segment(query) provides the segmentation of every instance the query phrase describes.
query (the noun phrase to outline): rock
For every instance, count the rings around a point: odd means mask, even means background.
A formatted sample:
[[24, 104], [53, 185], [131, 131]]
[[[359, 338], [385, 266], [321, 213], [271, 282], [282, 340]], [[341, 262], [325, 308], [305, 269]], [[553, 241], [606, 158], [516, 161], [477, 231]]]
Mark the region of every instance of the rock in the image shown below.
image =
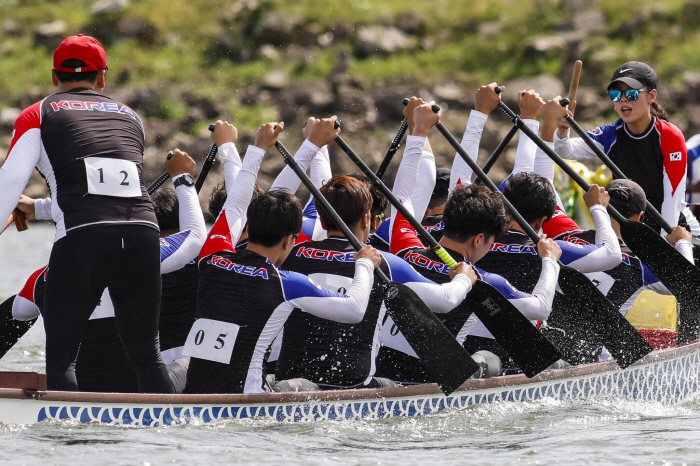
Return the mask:
[[262, 57], [272, 60], [279, 60], [279, 53], [274, 45], [266, 44], [261, 47], [260, 48], [259, 52]]
[[2, 22], [2, 33], [9, 35], [17, 36], [21, 35], [21, 28], [19, 23], [13, 20], [7, 19]]
[[184, 92], [181, 96], [183, 101], [185, 102], [188, 107], [193, 108], [195, 107], [201, 109], [203, 116], [210, 119], [219, 116], [220, 113], [215, 104], [212, 100], [206, 97], [196, 95], [190, 92]]
[[319, 35], [317, 40], [318, 44], [322, 47], [326, 47], [332, 43], [334, 39], [335, 35], [333, 34], [334, 33], [329, 31], [325, 33], [320, 35]]
[[338, 86], [336, 93], [335, 108], [342, 112], [355, 115], [364, 114], [372, 104], [371, 98], [367, 94], [365, 91], [347, 83], [343, 83]]
[[396, 18], [395, 25], [400, 29], [408, 34], [418, 36], [424, 36], [427, 31], [427, 24], [425, 18], [412, 10], [401, 14]]
[[[175, 130], [176, 126], [174, 122], [170, 122], [155, 118], [148, 118], [144, 120], [145, 125], [146, 145], [151, 146], [164, 147], [168, 139]], [[166, 148], [167, 151], [173, 148]]]
[[287, 75], [285, 71], [280, 69], [269, 72], [263, 77], [263, 86], [269, 89], [278, 90], [283, 88], [287, 85], [289, 80]]
[[387, 27], [374, 25], [376, 26], [367, 26], [359, 28], [355, 44], [356, 56], [365, 57], [377, 53], [387, 55], [399, 51], [413, 49], [417, 44], [415, 39], [410, 37], [405, 33], [399, 29], [391, 26]]
[[485, 22], [480, 24], [478, 28], [478, 35], [482, 37], [491, 37], [500, 34], [503, 27], [503, 23], [499, 19], [495, 21]]
[[138, 88], [127, 91], [127, 92], [123, 99], [124, 103], [146, 117], [163, 117], [163, 106], [162, 97], [159, 92], [151, 88]]
[[94, 15], [103, 14], [118, 13], [124, 10], [128, 7], [129, 1], [127, 0], [100, 0], [95, 2], [91, 8], [91, 13]]
[[11, 130], [15, 122], [21, 113], [22, 109], [11, 107], [0, 110], [0, 127], [4, 130]]
[[117, 28], [121, 35], [128, 38], [137, 38], [141, 41], [147, 44], [155, 44], [158, 36], [158, 31], [157, 27], [144, 18], [137, 16], [126, 16], [119, 20]]
[[317, 79], [319, 80], [307, 81], [288, 88], [285, 93], [290, 95], [285, 96], [289, 103], [296, 106], [307, 106], [310, 114], [320, 115], [330, 111], [335, 100], [335, 96], [332, 91], [330, 84], [325, 80]]
[[265, 16], [261, 22], [258, 36], [261, 44], [270, 44], [280, 46], [287, 45], [294, 42], [296, 38], [300, 35], [300, 31], [303, 20], [300, 16], [283, 11], [272, 11]]
[[446, 83], [432, 87], [432, 93], [441, 104], [445, 103], [454, 108], [464, 107], [470, 105], [472, 100], [462, 87], [453, 83]]
[[573, 30], [580, 32], [584, 32], [590, 35], [593, 33], [601, 32], [605, 31], [606, 25], [606, 18], [604, 12], [597, 10], [590, 10], [575, 14], [573, 18]]
[[687, 116], [688, 128], [690, 132], [688, 135], [688, 137], [692, 134], [700, 133], [700, 105], [696, 104], [687, 104], [685, 108]]
[[536, 76], [519, 78], [505, 84], [507, 88], [504, 97], [507, 105], [513, 109], [517, 108], [517, 92], [521, 90], [528, 90], [533, 89], [537, 91], [545, 100], [550, 99], [558, 95], [564, 95], [566, 89], [564, 85], [559, 79], [551, 75], [545, 74]]
[[67, 29], [67, 25], [64, 21], [58, 20], [53, 22], [43, 24], [37, 27], [34, 33], [34, 42], [38, 45], [43, 45], [50, 50], [55, 49], [63, 39]]

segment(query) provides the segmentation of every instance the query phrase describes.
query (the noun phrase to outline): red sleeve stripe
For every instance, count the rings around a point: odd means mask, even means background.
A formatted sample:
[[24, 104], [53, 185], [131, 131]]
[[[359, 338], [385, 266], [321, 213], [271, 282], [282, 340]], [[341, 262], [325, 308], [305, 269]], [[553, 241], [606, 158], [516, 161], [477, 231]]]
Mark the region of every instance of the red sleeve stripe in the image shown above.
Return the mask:
[[581, 230], [578, 224], [570, 217], [561, 208], [557, 206], [554, 214], [551, 219], [544, 223], [543, 228], [543, 233], [547, 235], [550, 238], [555, 238], [565, 233], [568, 233], [574, 231]]
[[394, 220], [390, 243], [390, 252], [393, 254], [411, 247], [424, 247], [415, 229], [401, 213], [397, 212]]
[[211, 255], [221, 251], [226, 251], [235, 252], [235, 247], [232, 241], [229, 226], [226, 217], [225, 210], [222, 210], [214, 225], [209, 233], [208, 237], [203, 246], [200, 252], [198, 260], [199, 261]]
[[44, 101], [40, 101], [25, 109], [19, 116], [14, 124], [10, 146], [8, 150], [7, 157], [9, 157], [15, 144], [25, 133], [31, 129], [40, 129], [41, 125], [41, 103]]
[[657, 118], [656, 123], [656, 127], [659, 133], [661, 149], [663, 156], [663, 160], [664, 168], [672, 187], [672, 191], [671, 195], [674, 195], [677, 189], [685, 179], [687, 163], [687, 150], [684, 137], [678, 128], [666, 121]]
[[17, 295], [24, 298], [33, 303], [35, 303], [34, 296], [34, 292], [36, 283], [39, 278], [42, 277], [44, 271], [46, 270], [47, 266], [45, 266], [32, 273], [22, 289]]

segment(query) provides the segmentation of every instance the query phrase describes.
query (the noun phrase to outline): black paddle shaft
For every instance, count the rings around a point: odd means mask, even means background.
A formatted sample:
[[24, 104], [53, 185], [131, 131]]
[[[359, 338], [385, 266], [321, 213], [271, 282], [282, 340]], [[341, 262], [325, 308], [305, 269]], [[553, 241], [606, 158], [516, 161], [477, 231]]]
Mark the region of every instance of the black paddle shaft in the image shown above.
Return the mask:
[[408, 122], [405, 118], [401, 123], [400, 127], [394, 138], [391, 143], [385, 155], [376, 172], [376, 176], [381, 179], [389, 165], [393, 157], [398, 150], [402, 139], [408, 129]]
[[[170, 174], [166, 170], [155, 180], [148, 186], [147, 191], [150, 196], [158, 189], [170, 178]], [[167, 160], [171, 160], [174, 155], [174, 152], [169, 152], [166, 157]]]
[[[195, 182], [195, 188], [197, 193], [200, 192], [206, 178], [215, 161], [216, 155], [218, 151], [216, 144], [212, 144], [209, 152], [203, 164], [199, 174]], [[210, 132], [213, 132], [215, 128], [215, 124], [210, 124], [208, 128]]]
[[[435, 315], [410, 288], [400, 283], [392, 282], [379, 268], [375, 268], [375, 274], [386, 286], [385, 303], [392, 319], [416, 353], [426, 370], [437, 383], [445, 394], [449, 395], [479, 369], [478, 365], [455, 339]], [[281, 142], [277, 141], [275, 145], [287, 164], [305, 185], [315, 199], [332, 218], [334, 222], [355, 249], [359, 251], [364, 245], [359, 241], [315, 185], [311, 181]]]
[[[568, 114], [565, 119], [591, 150], [593, 150], [598, 157], [613, 173], [616, 178], [621, 179], [628, 179], [607, 155], [596, 144], [574, 119]], [[654, 206], [647, 200], [646, 209], [646, 213], [652, 217], [667, 233], [671, 233], [673, 228], [662, 216]]]
[[[562, 357], [561, 353], [533, 327], [529, 321], [493, 286], [478, 279], [467, 297], [470, 307], [528, 377], [532, 377], [548, 367]], [[404, 206], [348, 145], [339, 135], [335, 140], [341, 148], [360, 169], [382, 192], [403, 217], [411, 224], [416, 231], [444, 261], [442, 255], [449, 255]]]
[[[518, 131], [518, 127], [514, 124], [486, 162], [482, 168], [483, 174], [488, 174], [491, 169], [495, 164], [505, 149]], [[477, 182], [481, 180], [474, 173]]]

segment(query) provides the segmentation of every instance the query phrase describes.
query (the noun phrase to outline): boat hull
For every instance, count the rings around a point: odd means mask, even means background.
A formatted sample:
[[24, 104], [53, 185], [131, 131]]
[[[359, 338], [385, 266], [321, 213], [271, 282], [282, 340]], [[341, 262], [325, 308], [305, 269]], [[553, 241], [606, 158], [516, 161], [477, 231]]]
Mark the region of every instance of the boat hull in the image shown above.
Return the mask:
[[629, 368], [622, 370], [613, 363], [601, 363], [560, 370], [548, 371], [529, 379], [521, 375], [468, 381], [450, 396], [444, 396], [435, 385], [325, 392], [262, 394], [248, 395], [178, 395], [75, 393], [6, 388], [0, 389], [0, 421], [7, 424], [30, 424], [46, 420], [70, 420], [83, 423], [93, 422], [116, 425], [149, 426], [175, 425], [185, 423], [205, 423], [223, 419], [265, 419], [282, 422], [307, 422], [346, 419], [381, 419], [424, 415], [449, 409], [463, 409], [473, 405], [486, 403], [536, 401], [546, 398], [558, 400], [576, 400], [605, 396], [672, 405], [687, 399], [700, 391], [700, 342], [682, 347], [653, 353]]

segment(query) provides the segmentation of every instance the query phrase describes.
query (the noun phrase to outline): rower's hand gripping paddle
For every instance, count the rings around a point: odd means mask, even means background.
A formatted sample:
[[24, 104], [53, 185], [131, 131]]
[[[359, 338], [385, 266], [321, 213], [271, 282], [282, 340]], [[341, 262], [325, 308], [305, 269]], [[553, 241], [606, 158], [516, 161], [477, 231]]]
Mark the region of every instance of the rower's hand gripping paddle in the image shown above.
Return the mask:
[[[393, 320], [413, 349], [428, 373], [446, 395], [450, 394], [479, 369], [478, 365], [455, 339], [433, 313], [410, 288], [400, 283], [391, 281], [379, 268], [375, 268], [375, 275], [386, 286], [385, 304]], [[277, 141], [275, 145], [289, 167], [293, 170], [315, 199], [333, 219], [336, 224], [354, 248], [359, 251], [363, 246], [304, 172], [281, 142]]]
[[[213, 165], [218, 149], [217, 145], [213, 143], [204, 162], [201, 170], [195, 182], [195, 188], [197, 193], [199, 193], [210, 170]], [[147, 191], [150, 196], [165, 183], [170, 177], [167, 171], [164, 171], [161, 175], [148, 186]], [[215, 124], [210, 124], [208, 128], [210, 132], [213, 132], [215, 128]], [[167, 157], [169, 161], [172, 157], [172, 153], [169, 153]]]
[[[470, 307], [528, 377], [532, 377], [548, 367], [562, 357], [552, 344], [541, 335], [532, 325], [496, 288], [481, 280], [477, 280], [468, 295]], [[424, 239], [443, 262], [453, 270], [458, 264], [443, 247], [438, 244], [435, 240], [382, 182], [344, 141], [339, 135], [335, 141], [365, 175], [369, 177], [397, 210], [413, 227], [417, 233]], [[439, 111], [439, 107], [435, 106], [432, 110]]]

